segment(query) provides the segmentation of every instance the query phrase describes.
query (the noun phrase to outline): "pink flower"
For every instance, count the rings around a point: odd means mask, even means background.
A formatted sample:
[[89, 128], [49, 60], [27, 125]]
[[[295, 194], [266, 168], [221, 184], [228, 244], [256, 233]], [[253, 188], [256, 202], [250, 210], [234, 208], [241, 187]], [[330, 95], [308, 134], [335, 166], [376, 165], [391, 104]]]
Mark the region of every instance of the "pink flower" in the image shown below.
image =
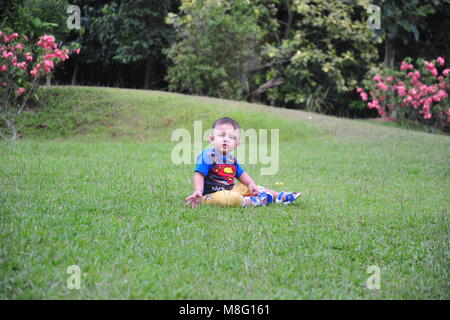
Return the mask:
[[44, 63], [45, 72], [49, 74], [54, 67], [54, 62], [51, 60], [45, 60]]
[[79, 48], [74, 51], [77, 55], [78, 54], [80, 53], [80, 49]]
[[24, 70], [25, 72], [26, 70], [27, 65], [25, 61], [22, 62], [17, 64], [17, 68], [18, 67]]
[[3, 64], [0, 69], [0, 72], [3, 72], [7, 70], [7, 66], [4, 64]]
[[45, 49], [51, 50], [57, 47], [58, 46], [54, 43], [55, 39], [53, 36], [49, 35], [45, 35], [40, 37], [39, 38], [39, 42], [38, 40], [37, 45]]
[[434, 68], [430, 71], [433, 76], [437, 76], [438, 74], [438, 72], [436, 68]]
[[6, 87], [7, 85], [7, 83], [6, 82], [2, 82], [2, 87]]
[[21, 87], [19, 88], [18, 88], [16, 92], [18, 96], [22, 95], [25, 91], [25, 89]]
[[55, 55], [51, 53], [46, 53], [44, 56], [44, 60], [48, 60], [54, 57], [55, 57]]
[[445, 59], [441, 57], [439, 57], [438, 56], [437, 61], [440, 66], [443, 66], [445, 63]]
[[2, 56], [4, 59], [7, 59], [13, 56], [14, 54], [11, 52], [3, 51]]
[[446, 76], [450, 73], [450, 69], [444, 69], [442, 73], [444, 75], [442, 76]]
[[390, 82], [393, 81], [393, 77], [391, 76], [390, 76], [386, 78], [386, 82]]
[[33, 57], [32, 57], [30, 52], [27, 52], [25, 55], [26, 60], [28, 61], [32, 61], [33, 59]]
[[378, 82], [380, 83], [377, 83], [376, 87], [377, 87], [384, 91], [388, 91], [388, 86], [382, 82]]
[[402, 61], [400, 69], [402, 71], [410, 69], [413, 69], [413, 65], [411, 64], [406, 63], [408, 62]]
[[68, 59], [68, 54], [67, 56], [66, 50], [62, 50], [56, 49], [55, 48], [53, 56], [58, 58], [62, 60], [63, 61], [67, 59]]
[[432, 85], [432, 86], [427, 87], [427, 92], [433, 94], [434, 94], [437, 88], [436, 85]]
[[440, 89], [436, 95], [441, 99], [445, 99], [448, 95], [445, 91], [441, 89], [441, 91]]
[[429, 72], [430, 71], [435, 68], [435, 65], [432, 63], [425, 61], [426, 68]]
[[431, 114], [428, 112], [426, 112], [424, 116], [424, 119], [430, 119], [431, 118]]
[[407, 96], [404, 100], [403, 98], [403, 102], [405, 105], [412, 102], [413, 100], [413, 98], [411, 96]]
[[359, 93], [364, 92], [364, 89], [358, 87], [356, 91]]
[[367, 101], [368, 99], [368, 97], [366, 93], [365, 92], [361, 92], [360, 94], [361, 98], [363, 101]]
[[374, 81], [378, 81], [378, 82], [382, 80], [380, 76], [378, 75], [374, 76], [373, 79]]
[[399, 86], [397, 87], [398, 93], [398, 95], [401, 96], [405, 96], [406, 94], [406, 88], [403, 86]]
[[373, 101], [368, 103], [368, 107], [371, 108], [379, 109], [380, 107], [377, 99], [373, 99]]
[[16, 49], [20, 50], [24, 49], [24, 45], [22, 43], [18, 43], [16, 46]]
[[439, 94], [438, 96], [437, 94], [433, 96], [433, 101], [435, 102], [439, 102], [441, 100], [439, 96]]

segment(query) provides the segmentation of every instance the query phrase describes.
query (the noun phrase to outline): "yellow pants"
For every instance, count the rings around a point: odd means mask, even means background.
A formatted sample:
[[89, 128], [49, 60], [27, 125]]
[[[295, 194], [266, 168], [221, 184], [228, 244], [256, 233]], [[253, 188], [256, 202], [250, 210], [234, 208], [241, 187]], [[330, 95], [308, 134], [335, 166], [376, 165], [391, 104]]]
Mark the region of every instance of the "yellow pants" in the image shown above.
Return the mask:
[[[246, 196], [250, 196], [249, 190], [247, 186], [241, 183], [234, 186], [231, 190], [225, 190], [219, 191], [212, 193], [206, 194], [201, 198], [203, 198], [202, 202], [205, 204], [210, 205], [229, 206], [234, 207], [242, 207], [243, 197]], [[260, 188], [259, 184], [257, 188]]]

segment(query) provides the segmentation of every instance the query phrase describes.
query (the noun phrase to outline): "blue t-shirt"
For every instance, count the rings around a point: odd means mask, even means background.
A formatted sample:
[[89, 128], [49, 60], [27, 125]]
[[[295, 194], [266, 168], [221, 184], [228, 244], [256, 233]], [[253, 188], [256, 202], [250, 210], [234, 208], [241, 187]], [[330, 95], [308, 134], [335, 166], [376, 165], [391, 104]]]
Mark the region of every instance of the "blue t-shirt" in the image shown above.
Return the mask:
[[222, 190], [230, 190], [234, 185], [234, 178], [239, 178], [244, 172], [237, 160], [233, 155], [229, 154], [225, 156], [216, 151], [214, 148], [207, 148], [197, 157], [195, 172], [201, 172], [204, 176], [204, 182], [203, 195], [206, 194], [216, 192]]

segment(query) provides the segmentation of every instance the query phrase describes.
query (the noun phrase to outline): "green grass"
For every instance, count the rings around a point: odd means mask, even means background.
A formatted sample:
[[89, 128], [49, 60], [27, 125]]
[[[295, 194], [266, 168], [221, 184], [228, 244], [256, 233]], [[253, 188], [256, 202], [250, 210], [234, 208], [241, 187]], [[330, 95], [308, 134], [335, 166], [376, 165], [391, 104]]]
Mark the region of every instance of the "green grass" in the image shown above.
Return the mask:
[[[381, 125], [238, 102], [149, 91], [77, 87], [53, 87], [41, 93], [45, 107], [23, 114], [19, 128], [24, 137], [15, 143], [0, 142], [0, 299], [371, 299], [449, 299], [449, 161], [450, 137], [403, 130]], [[170, 134], [176, 128], [192, 129], [194, 120], [203, 120], [203, 130], [217, 118], [226, 115], [236, 118], [244, 128], [280, 128], [280, 169], [276, 176], [260, 176], [260, 165], [243, 165], [256, 182], [276, 190], [297, 190], [305, 194], [296, 205], [258, 208], [233, 208], [201, 207], [195, 210], [184, 206], [183, 199], [192, 192], [193, 165], [173, 165], [170, 156], [175, 143], [170, 141]], [[81, 290], [69, 290], [65, 284], [69, 276], [65, 270], [71, 265], [78, 265], [82, 270]], [[375, 264], [381, 268], [381, 290], [366, 289], [367, 268]], [[274, 185], [278, 181], [285, 183], [282, 187]]]

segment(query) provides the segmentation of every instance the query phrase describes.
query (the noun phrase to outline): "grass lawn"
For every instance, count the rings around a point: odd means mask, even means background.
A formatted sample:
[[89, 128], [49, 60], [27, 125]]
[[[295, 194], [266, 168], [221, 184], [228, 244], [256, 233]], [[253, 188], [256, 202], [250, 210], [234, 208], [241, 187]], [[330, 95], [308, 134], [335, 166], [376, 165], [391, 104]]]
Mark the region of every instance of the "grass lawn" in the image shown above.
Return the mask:
[[[415, 299], [450, 299], [449, 244], [450, 137], [406, 130], [377, 124], [239, 102], [150, 91], [84, 87], [53, 87], [42, 90], [40, 97], [43, 108], [30, 110], [22, 115], [19, 129], [24, 137], [15, 143], [0, 142], [0, 299]], [[171, 151], [176, 143], [170, 140], [171, 132], [178, 127], [192, 130], [194, 120], [202, 120], [204, 131], [220, 116], [232, 116], [245, 128], [280, 128], [280, 170], [275, 176], [260, 176], [260, 165], [242, 165], [258, 183], [276, 190], [300, 191], [305, 195], [294, 205], [257, 208], [184, 207], [184, 198], [192, 193], [193, 165], [174, 165], [171, 160]], [[81, 290], [67, 289], [67, 267], [77, 265], [81, 270]], [[373, 265], [380, 267], [380, 290], [366, 288], [367, 268]], [[275, 186], [280, 180], [285, 186]]]

